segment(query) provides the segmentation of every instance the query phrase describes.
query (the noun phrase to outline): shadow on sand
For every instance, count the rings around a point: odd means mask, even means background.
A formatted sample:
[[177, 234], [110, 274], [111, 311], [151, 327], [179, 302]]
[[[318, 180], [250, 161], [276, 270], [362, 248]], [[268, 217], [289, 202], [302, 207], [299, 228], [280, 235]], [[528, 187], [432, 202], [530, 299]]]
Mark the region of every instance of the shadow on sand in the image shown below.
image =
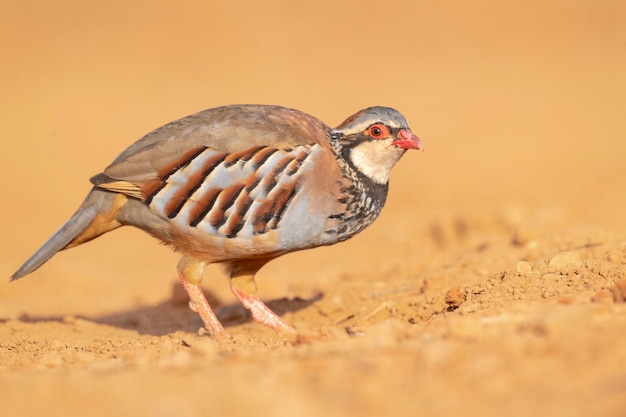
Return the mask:
[[[141, 334], [147, 334], [157, 336], [161, 336], [179, 331], [190, 332], [195, 332], [202, 327], [202, 323], [198, 315], [189, 309], [186, 301], [182, 302], [175, 297], [152, 305], [142, 306], [124, 311], [97, 316], [74, 316], [77, 318], [95, 323], [136, 331]], [[251, 315], [238, 303], [223, 305], [216, 301], [210, 292], [205, 290], [206, 295], [225, 328], [238, 325], [252, 320]], [[321, 293], [306, 299], [297, 297], [291, 299], [283, 298], [265, 302], [268, 307], [280, 316], [306, 308], [323, 297]], [[47, 322], [49, 321], [68, 322], [67, 316], [35, 316], [24, 314], [19, 317], [20, 321], [27, 323]]]

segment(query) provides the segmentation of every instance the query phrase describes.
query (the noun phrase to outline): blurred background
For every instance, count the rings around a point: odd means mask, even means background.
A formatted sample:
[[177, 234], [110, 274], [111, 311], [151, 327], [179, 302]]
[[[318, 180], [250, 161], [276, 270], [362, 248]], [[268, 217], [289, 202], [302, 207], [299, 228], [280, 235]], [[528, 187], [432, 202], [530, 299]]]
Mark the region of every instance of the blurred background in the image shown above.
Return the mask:
[[[284, 287], [305, 278], [322, 279], [319, 274], [350, 258], [356, 269], [383, 264], [391, 253], [401, 253], [407, 261], [426, 256], [418, 250], [434, 223], [461, 220], [469, 227], [505, 222], [549, 222], [553, 225], [592, 224], [610, 228], [624, 228], [626, 162], [626, 4], [618, 1], [413, 1], [399, 0], [373, 1], [120, 1], [95, 2], [59, 1], [3, 1], [0, 5], [0, 107], [2, 126], [0, 225], [0, 275], [8, 278], [24, 260], [73, 213], [90, 187], [89, 177], [101, 171], [119, 152], [153, 128], [202, 109], [234, 103], [278, 104], [303, 110], [334, 126], [361, 108], [377, 104], [400, 109], [425, 145], [425, 153], [408, 153], [393, 173], [387, 206], [379, 222], [355, 240], [341, 246], [292, 255], [270, 266], [265, 274], [279, 277], [260, 286], [268, 295], [284, 294]], [[29, 293], [61, 289], [74, 293], [103, 293], [102, 305], [74, 299], [75, 309], [86, 314], [127, 305], [131, 301], [149, 302], [162, 299], [175, 278], [176, 256], [136, 230], [123, 230], [59, 256], [27, 280], [11, 285], [0, 279], [4, 315], [22, 311]], [[63, 311], [67, 298], [44, 297], [28, 309], [31, 313]], [[295, 277], [288, 264], [303, 266]], [[152, 292], [137, 291], [152, 284]]]
[[[623, 279], [626, 187], [626, 2], [617, 0], [435, 1], [386, 0], [152, 1], [0, 0], [0, 338], [0, 388], [4, 415], [112, 415], [168, 415], [249, 415], [271, 407], [275, 415], [409, 415], [517, 416], [530, 415], [622, 415], [624, 407], [623, 303], [613, 303], [605, 281]], [[258, 280], [260, 298], [283, 301], [323, 294], [319, 301], [285, 317], [306, 335], [301, 344], [290, 345], [254, 323], [230, 322], [235, 343], [220, 347], [192, 333], [201, 323], [173, 293], [178, 256], [139, 230], [122, 229], [59, 255], [31, 276], [9, 285], [8, 278], [76, 209], [90, 188], [89, 178], [107, 166], [126, 147], [156, 127], [199, 110], [234, 103], [278, 104], [303, 110], [334, 126], [361, 108], [374, 105], [392, 106], [402, 112], [425, 145], [425, 152], [408, 152], [392, 173], [390, 194], [380, 219], [364, 233], [340, 245], [287, 255], [262, 269]], [[586, 268], [568, 275], [556, 275], [548, 264], [556, 252], [584, 248]], [[228, 309], [234, 300], [218, 267], [207, 270], [204, 284]], [[444, 295], [477, 287], [474, 307], [449, 314]], [[527, 275], [517, 274], [521, 259], [532, 261]], [[309, 331], [322, 334], [307, 341]]]

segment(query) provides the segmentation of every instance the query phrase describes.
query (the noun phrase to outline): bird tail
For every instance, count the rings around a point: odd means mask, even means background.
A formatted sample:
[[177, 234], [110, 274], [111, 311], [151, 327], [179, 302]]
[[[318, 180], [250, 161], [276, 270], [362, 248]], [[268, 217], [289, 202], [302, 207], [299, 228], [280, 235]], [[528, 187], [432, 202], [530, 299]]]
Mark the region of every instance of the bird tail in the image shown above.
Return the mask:
[[94, 187], [87, 196], [81, 205], [71, 218], [42, 245], [11, 277], [11, 281], [16, 280], [34, 271], [46, 262], [59, 251], [79, 245], [95, 238], [107, 232], [115, 229], [121, 225], [116, 219], [117, 212], [127, 199], [123, 195], [102, 190]]

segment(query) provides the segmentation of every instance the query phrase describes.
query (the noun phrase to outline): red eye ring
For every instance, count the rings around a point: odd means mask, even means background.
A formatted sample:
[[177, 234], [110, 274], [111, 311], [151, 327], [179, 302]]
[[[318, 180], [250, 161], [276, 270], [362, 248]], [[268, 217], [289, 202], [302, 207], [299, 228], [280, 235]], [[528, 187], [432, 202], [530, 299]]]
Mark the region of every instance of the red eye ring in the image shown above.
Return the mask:
[[366, 132], [368, 136], [369, 136], [375, 139], [382, 139], [387, 138], [390, 134], [389, 129], [384, 125], [380, 123], [378, 123], [369, 127]]

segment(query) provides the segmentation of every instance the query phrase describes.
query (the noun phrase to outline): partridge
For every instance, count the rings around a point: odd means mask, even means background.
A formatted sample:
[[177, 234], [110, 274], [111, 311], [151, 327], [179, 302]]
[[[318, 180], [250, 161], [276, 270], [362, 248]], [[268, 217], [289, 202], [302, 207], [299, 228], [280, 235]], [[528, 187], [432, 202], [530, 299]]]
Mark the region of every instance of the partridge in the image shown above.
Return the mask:
[[256, 296], [255, 274], [266, 263], [286, 253], [340, 242], [350, 238], [370, 225], [379, 215], [386, 200], [390, 171], [408, 149], [423, 150], [422, 143], [411, 131], [405, 118], [395, 109], [384, 107], [371, 107], [358, 112], [333, 129], [312, 116], [297, 110], [277, 106], [255, 105], [232, 105], [201, 111], [158, 128], [128, 147], [101, 173], [91, 178], [93, 187], [75, 214], [12, 275], [11, 280], [16, 280], [34, 271], [59, 251], [79, 245], [121, 226], [130, 225], [142, 229], [182, 254], [177, 269], [180, 280], [190, 299], [189, 305], [201, 318], [206, 329], [215, 336], [223, 335], [224, 330], [203, 294], [200, 284], [205, 266], [211, 263], [222, 263], [230, 277], [231, 290], [256, 321], [262, 322], [280, 332], [293, 332], [292, 328], [286, 324]]

